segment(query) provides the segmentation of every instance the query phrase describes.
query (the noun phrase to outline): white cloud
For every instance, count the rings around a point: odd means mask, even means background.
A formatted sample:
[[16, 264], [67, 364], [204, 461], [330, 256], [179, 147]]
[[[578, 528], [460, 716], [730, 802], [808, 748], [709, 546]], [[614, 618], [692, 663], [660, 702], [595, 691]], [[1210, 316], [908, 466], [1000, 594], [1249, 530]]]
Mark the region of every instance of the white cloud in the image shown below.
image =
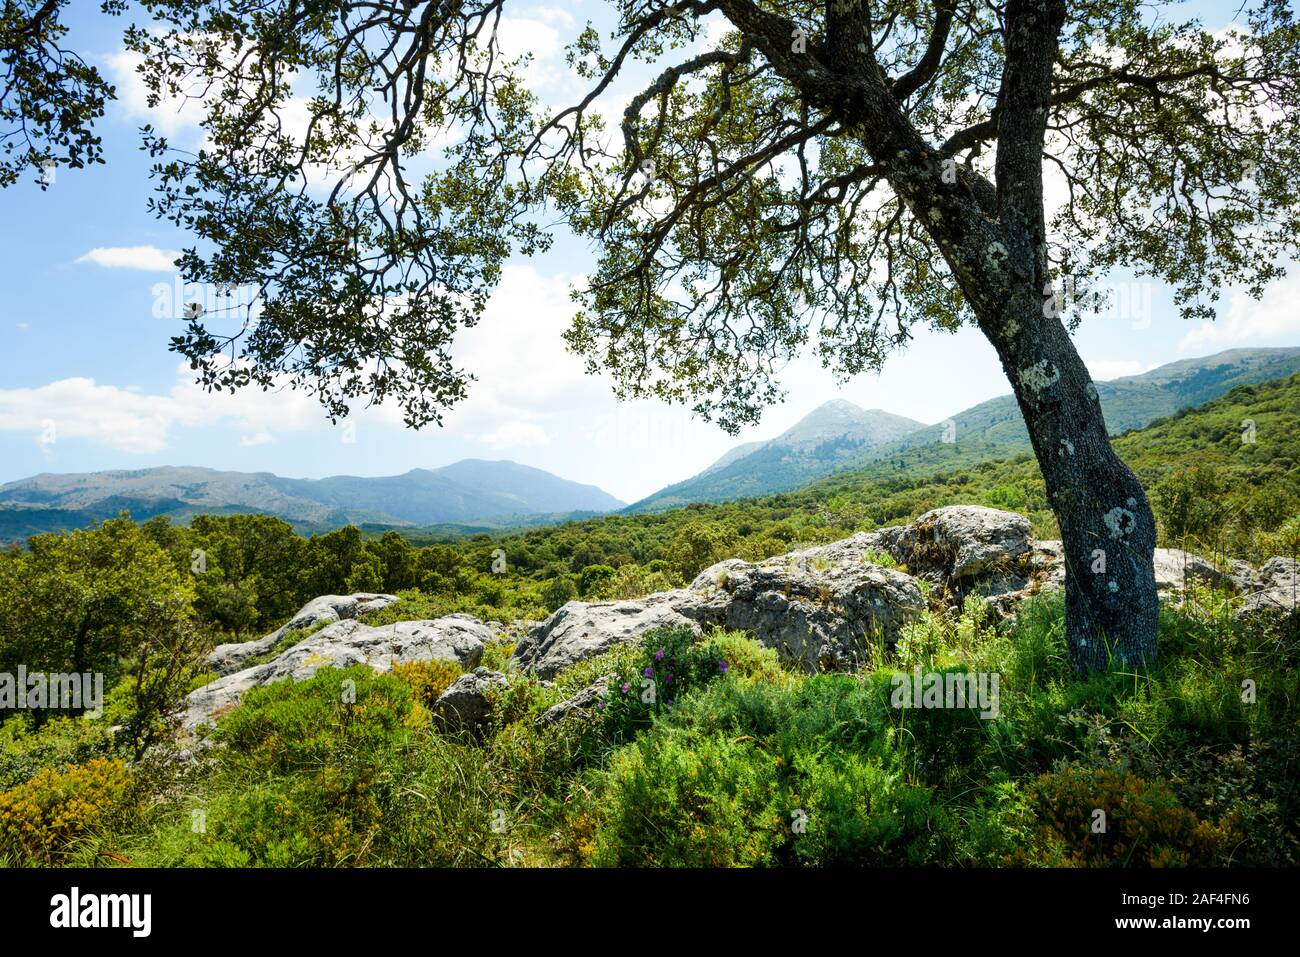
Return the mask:
[[579, 413], [609, 399], [609, 384], [586, 374], [582, 360], [566, 351], [562, 338], [576, 307], [569, 297], [569, 286], [577, 277], [566, 275], [543, 276], [530, 265], [507, 265], [480, 323], [460, 335], [453, 352], [457, 364], [478, 376], [471, 388], [471, 401], [448, 417], [448, 428], [468, 434], [484, 434], [508, 422], [536, 422], [548, 416], [568, 412]]
[[174, 260], [180, 256], [179, 251], [163, 250], [151, 245], [125, 247], [96, 247], [79, 257], [75, 262], [95, 264], [104, 268], [164, 272], [175, 271]]
[[[564, 41], [557, 30], [540, 17], [502, 17], [497, 29], [497, 41], [506, 60], [512, 61], [524, 55], [531, 55], [531, 59], [522, 74], [523, 83], [530, 90], [536, 92], [546, 85], [567, 78], [566, 65], [563, 57]], [[555, 17], [548, 17], [553, 23]]]
[[506, 422], [491, 432], [478, 437], [478, 441], [497, 449], [513, 449], [543, 446], [551, 442], [544, 428], [534, 423], [522, 422]]
[[144, 58], [138, 53], [122, 49], [106, 58], [106, 67], [117, 91], [117, 106], [128, 120], [147, 122], [166, 137], [173, 138], [183, 131], [196, 129], [202, 117], [202, 103], [196, 98], [163, 96], [157, 107], [151, 109], [148, 104], [149, 89], [137, 71]]
[[132, 386], [124, 387], [99, 383], [88, 377], [71, 377], [33, 388], [0, 389], [0, 432], [25, 432], [41, 436], [52, 422], [56, 440], [82, 439], [132, 454], [153, 454], [166, 449], [172, 428], [232, 426], [248, 433], [241, 440], [242, 445], [261, 445], [271, 440], [270, 427], [291, 432], [324, 427], [326, 421], [315, 400], [303, 392], [244, 390], [233, 395], [207, 392], [191, 380], [187, 365], [177, 368], [178, 382], [165, 394], [147, 394]]
[[[552, 444], [548, 423], [562, 416], [590, 419], [594, 408], [610, 404], [608, 384], [586, 374], [580, 359], [566, 352], [561, 336], [574, 310], [568, 295], [570, 276], [541, 276], [532, 266], [509, 266], [479, 326], [461, 333], [455, 349], [456, 363], [477, 375], [469, 402], [446, 415], [446, 433], [493, 448], [533, 448]], [[162, 392], [147, 392], [134, 385], [117, 385], [82, 376], [65, 378], [36, 387], [0, 389], [0, 431], [40, 435], [49, 421], [55, 423], [57, 440], [82, 439], [132, 454], [153, 454], [166, 449], [175, 428], [228, 429], [236, 432], [228, 440], [246, 448], [269, 445], [286, 433], [324, 432], [332, 427], [316, 399], [304, 391], [285, 388], [266, 392], [250, 386], [235, 393], [207, 392], [195, 382], [187, 364], [179, 364], [174, 385]], [[349, 420], [364, 429], [402, 430], [401, 409], [389, 403], [355, 410]], [[83, 260], [143, 268], [147, 255], [101, 255], [106, 251], [92, 250]]]
[[1103, 381], [1141, 374], [1155, 367], [1155, 363], [1146, 363], [1139, 360], [1125, 359], [1098, 359], [1086, 358], [1085, 362], [1093, 378], [1099, 381]]
[[74, 377], [53, 382], [39, 388], [0, 390], [0, 431], [47, 433], [53, 423], [52, 442], [70, 438], [90, 439], [123, 451], [145, 454], [159, 451], [165, 447], [167, 430], [186, 414], [169, 397], [140, 395], [112, 386], [97, 384], [93, 379]]
[[1232, 296], [1226, 314], [1211, 322], [1202, 322], [1184, 336], [1179, 344], [1179, 352], [1193, 351], [1209, 346], [1231, 345], [1253, 340], [1300, 335], [1300, 314], [1295, 305], [1300, 296], [1300, 275], [1293, 274], [1267, 288], [1262, 300], [1256, 301], [1243, 292], [1235, 292]]

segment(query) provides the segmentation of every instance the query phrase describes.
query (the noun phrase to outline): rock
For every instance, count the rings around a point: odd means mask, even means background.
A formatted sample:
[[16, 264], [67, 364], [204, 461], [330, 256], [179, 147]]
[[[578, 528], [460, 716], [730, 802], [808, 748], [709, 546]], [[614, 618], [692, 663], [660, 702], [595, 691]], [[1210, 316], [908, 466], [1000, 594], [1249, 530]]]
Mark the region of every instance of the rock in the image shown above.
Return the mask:
[[1300, 562], [1293, 558], [1273, 557], [1261, 566], [1257, 574], [1258, 590], [1247, 596], [1235, 617], [1242, 620], [1257, 616], [1275, 617], [1285, 624], [1300, 621]]
[[463, 675], [450, 685], [438, 698], [433, 709], [435, 717], [441, 719], [448, 728], [476, 731], [486, 722], [491, 713], [492, 692], [505, 688], [508, 682], [504, 674], [478, 666], [473, 672]]
[[354, 619], [339, 621], [310, 636], [270, 661], [222, 677], [190, 694], [186, 699], [183, 726], [192, 730], [236, 706], [247, 690], [283, 679], [305, 680], [324, 666], [344, 667], [355, 664], [366, 664], [378, 671], [389, 671], [394, 663], [435, 659], [454, 662], [469, 668], [477, 667], [487, 643], [494, 639], [493, 632], [470, 615], [456, 614], [433, 620], [400, 622], [380, 627], [367, 626]]
[[1238, 594], [1248, 595], [1262, 588], [1262, 583], [1254, 567], [1242, 560], [1234, 559], [1230, 563], [1230, 575], [1235, 589]]
[[1042, 593], [1064, 590], [1065, 584], [1064, 547], [1060, 540], [1030, 541], [1030, 551], [1016, 562], [1018, 571], [981, 577], [972, 583], [971, 591], [984, 597], [986, 604], [1004, 619], [1015, 614], [1015, 606], [1022, 601]]
[[394, 594], [357, 593], [349, 596], [329, 595], [320, 596], [306, 603], [287, 623], [268, 635], [254, 641], [219, 645], [209, 654], [208, 667], [222, 676], [239, 670], [248, 659], [268, 653], [289, 631], [306, 629], [324, 622], [334, 622], [353, 619], [389, 606], [399, 600]]
[[1155, 578], [1158, 592], [1164, 595], [1184, 592], [1190, 582], [1196, 580], [1214, 587], [1237, 590], [1233, 578], [1219, 569], [1207, 559], [1180, 549], [1156, 548], [1154, 555]]
[[[1065, 584], [1064, 550], [1060, 540], [1031, 541], [1030, 553], [1020, 562], [1025, 578], [1025, 586], [998, 591], [992, 587], [996, 582], [986, 584], [980, 591], [987, 595], [990, 604], [1005, 615], [1011, 613], [1015, 603], [1041, 592], [1063, 589]], [[1178, 549], [1156, 549], [1153, 558], [1155, 580], [1158, 591], [1165, 600], [1173, 600], [1181, 596], [1190, 581], [1198, 580], [1217, 588], [1225, 588], [1234, 592], [1239, 591], [1237, 583], [1240, 573], [1225, 574], [1206, 558]], [[1091, 557], [1084, 562], [1084, 572], [1091, 573]]]
[[569, 698], [547, 709], [536, 721], [539, 726], [553, 725], [574, 714], [583, 715], [592, 713], [606, 696], [609, 684], [615, 676], [611, 673], [601, 677]]
[[685, 626], [698, 633], [700, 626], [677, 609], [699, 599], [690, 592], [681, 590], [652, 595], [636, 600], [586, 603], [577, 601], [569, 601], [517, 643], [513, 656], [520, 666], [546, 680], [576, 663], [596, 656], [618, 645], [638, 640], [646, 632], [660, 627]]
[[944, 585], [955, 591], [967, 590], [977, 576], [1014, 572], [1016, 560], [1030, 551], [1030, 521], [1021, 515], [981, 506], [948, 506], [929, 511], [905, 527], [884, 529], [877, 533], [877, 540], [912, 574]]
[[548, 680], [564, 669], [662, 627], [685, 626], [698, 634], [706, 624], [752, 632], [757, 640], [810, 671], [851, 669], [863, 664], [868, 641], [878, 639], [892, 645], [903, 623], [919, 615], [926, 606], [918, 584], [909, 576], [866, 561], [878, 541], [874, 534], [860, 533], [850, 538], [754, 563], [731, 558], [702, 571], [687, 589], [660, 593], [636, 600], [592, 603], [568, 602], [518, 644], [514, 653], [521, 666]]
[[845, 540], [801, 550], [755, 563], [728, 560], [703, 571], [691, 586], [707, 600], [677, 605], [678, 612], [701, 623], [752, 632], [757, 640], [808, 671], [851, 670], [865, 663], [868, 643], [877, 640], [892, 646], [903, 624], [921, 615], [926, 605], [918, 583], [908, 575], [866, 561], [878, 538], [862, 532]]

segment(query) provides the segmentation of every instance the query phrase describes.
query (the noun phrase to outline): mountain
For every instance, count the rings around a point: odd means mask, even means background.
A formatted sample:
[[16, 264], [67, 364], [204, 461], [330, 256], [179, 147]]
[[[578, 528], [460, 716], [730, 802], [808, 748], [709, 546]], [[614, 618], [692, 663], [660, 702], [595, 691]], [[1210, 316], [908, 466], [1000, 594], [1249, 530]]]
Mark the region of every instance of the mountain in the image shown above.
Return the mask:
[[[1194, 408], [1225, 394], [1238, 385], [1251, 385], [1300, 372], [1300, 347], [1229, 350], [1206, 357], [1176, 361], [1138, 375], [1095, 383], [1110, 435], [1119, 435], [1189, 408]], [[974, 406], [941, 423], [923, 428], [890, 445], [874, 449], [854, 464], [854, 468], [887, 461], [899, 472], [936, 468], [955, 468], [1032, 450], [1016, 400], [1009, 394]]]
[[604, 512], [620, 508], [625, 504], [596, 487], [568, 481], [541, 470], [512, 462], [468, 459], [437, 469], [414, 469], [401, 475], [375, 478], [336, 476], [317, 480], [284, 478], [270, 473], [241, 473], [193, 467], [171, 467], [75, 474], [42, 474], [0, 486], [0, 539], [10, 541], [38, 532], [80, 527], [127, 510], [138, 520], [162, 514], [181, 521], [197, 513], [265, 513], [279, 516], [301, 527], [334, 527], [348, 523], [410, 527], [500, 519], [517, 516]]
[[[779, 450], [770, 449], [806, 427], [815, 436], [821, 419], [834, 420], [838, 412], [851, 416], [850, 409], [864, 416], [888, 416], [879, 412], [868, 413], [842, 400], [825, 404], [781, 437], [737, 457], [743, 446], [733, 450], [704, 472], [654, 494], [629, 507], [628, 512], [655, 511], [695, 502], [718, 502], [788, 490], [841, 471], [882, 465], [899, 474], [968, 467], [977, 463], [1030, 451], [1030, 441], [1014, 396], [1006, 395], [972, 407], [939, 424], [921, 427], [917, 422], [891, 440], [862, 443], [855, 451], [846, 446], [836, 450], [843, 453], [822, 458], [795, 456], [796, 463], [785, 473]], [[1118, 435], [1223, 395], [1238, 385], [1250, 385], [1300, 372], [1300, 348], [1233, 349], [1206, 357], [1176, 361], [1138, 375], [1096, 383], [1109, 432]], [[911, 421], [890, 415], [896, 423]]]
[[864, 453], [894, 442], [924, 426], [920, 422], [879, 410], [864, 410], [850, 402], [838, 399], [823, 404], [775, 439], [765, 442], [750, 442], [734, 448], [698, 475], [669, 487], [627, 508], [629, 512], [656, 511], [694, 502], [715, 502], [775, 493], [801, 486], [861, 460]]

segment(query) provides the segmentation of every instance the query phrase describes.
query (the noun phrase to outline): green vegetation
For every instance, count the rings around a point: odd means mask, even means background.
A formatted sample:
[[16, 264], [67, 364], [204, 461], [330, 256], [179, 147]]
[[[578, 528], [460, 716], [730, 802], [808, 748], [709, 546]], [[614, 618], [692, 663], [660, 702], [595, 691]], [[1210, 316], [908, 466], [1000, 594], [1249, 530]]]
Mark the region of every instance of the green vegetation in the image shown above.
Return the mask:
[[[386, 675], [358, 667], [255, 690], [211, 732], [216, 746], [178, 762], [165, 716], [186, 691], [207, 681], [201, 655], [215, 643], [270, 632], [312, 596], [362, 587], [396, 592], [401, 600], [367, 619], [376, 625], [464, 610], [512, 629], [567, 600], [631, 597], [682, 583], [719, 557], [762, 557], [962, 501], [1027, 511], [1042, 536], [1052, 532], [1033, 461], [1020, 457], [912, 479], [872, 469], [767, 499], [596, 520], [493, 537], [417, 543], [391, 532], [370, 539], [352, 527], [306, 538], [269, 516], [201, 516], [188, 527], [122, 518], [64, 536], [42, 535], [0, 557], [0, 670], [102, 671], [107, 681], [102, 715], [17, 711], [0, 723], [0, 862], [13, 864], [314, 866], [455, 865], [1294, 865], [1300, 862], [1300, 690], [1294, 641], [1266, 623], [1234, 620], [1235, 598], [1200, 590], [1162, 612], [1158, 669], [1077, 679], [1068, 666], [1061, 606], [1046, 599], [1023, 605], [1013, 621], [992, 621], [977, 599], [952, 616], [935, 613], [905, 627], [899, 644], [857, 675], [792, 673], [743, 633], [663, 631], [562, 672], [550, 686], [514, 669], [509, 637], [490, 645], [482, 663], [507, 675], [486, 727], [474, 735], [449, 732], [431, 717], [433, 702], [461, 671], [441, 662], [402, 664]], [[1236, 558], [1292, 553], [1299, 528], [1300, 377], [1236, 389], [1206, 406], [1121, 437], [1116, 444], [1152, 490], [1166, 543], [1209, 543]], [[895, 674], [999, 675], [999, 710], [987, 721], [972, 709], [898, 709], [890, 698]], [[602, 705], [550, 725], [538, 722], [545, 710], [609, 675]], [[1091, 829], [1096, 809], [1108, 815], [1104, 834]], [[286, 634], [281, 650], [308, 633]]]
[[[363, 667], [322, 670], [309, 681], [276, 683], [253, 693], [212, 732], [218, 745], [195, 764], [121, 763], [108, 736], [64, 768], [46, 769], [0, 793], [0, 852], [9, 862], [204, 866], [573, 865], [699, 866], [946, 865], [1293, 865], [1300, 863], [1299, 682], [1293, 645], [1233, 621], [1225, 598], [1197, 591], [1180, 611], [1164, 612], [1162, 664], [1149, 674], [1100, 674], [1079, 682], [1067, 668], [1060, 605], [1033, 603], [1010, 625], [992, 623], [975, 601], [957, 619], [927, 618], [930, 642], [918, 659], [919, 643], [862, 674], [800, 675], [781, 669], [773, 653], [740, 634], [662, 631], [573, 668], [552, 687], [512, 671], [481, 740], [438, 730], [422, 703], [452, 672], [407, 667], [382, 675]], [[987, 721], [972, 709], [899, 709], [890, 702], [894, 675], [914, 661], [925, 670], [999, 673], [999, 714]], [[604, 706], [548, 726], [537, 722], [543, 711], [601, 674], [614, 674]], [[19, 736], [25, 742], [67, 732], [52, 723]], [[1244, 702], [1240, 684], [1246, 676], [1258, 683], [1258, 702]], [[1104, 834], [1090, 828], [1096, 808], [1108, 815]]]

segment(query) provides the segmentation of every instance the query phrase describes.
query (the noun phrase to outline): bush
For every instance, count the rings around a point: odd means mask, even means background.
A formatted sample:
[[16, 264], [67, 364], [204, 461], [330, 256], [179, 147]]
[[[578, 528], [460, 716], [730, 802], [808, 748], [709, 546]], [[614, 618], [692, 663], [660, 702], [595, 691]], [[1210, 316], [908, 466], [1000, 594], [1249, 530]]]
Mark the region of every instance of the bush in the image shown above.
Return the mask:
[[785, 825], [788, 810], [781, 804], [775, 759], [747, 744], [721, 735], [698, 736], [676, 729], [636, 741], [616, 754], [605, 778], [600, 802], [607, 807], [591, 847], [590, 862], [598, 866], [670, 866], [707, 867], [773, 865], [793, 835]]
[[683, 695], [715, 678], [725, 675], [732, 668], [722, 644], [711, 641], [698, 641], [696, 635], [686, 626], [651, 630], [640, 640], [638, 654], [622, 662], [615, 671], [604, 706], [604, 728], [612, 741], [628, 741], [638, 730], [649, 726], [657, 716], [672, 708]]
[[413, 661], [394, 664], [391, 671], [392, 676], [406, 683], [412, 689], [416, 701], [430, 710], [441, 694], [463, 674], [463, 669], [456, 663], [433, 659], [425, 661]]
[[[1036, 816], [1037, 837], [1048, 853], [1067, 866], [1216, 866], [1226, 863], [1226, 856], [1241, 838], [1235, 814], [1218, 823], [1201, 820], [1193, 811], [1182, 806], [1166, 783], [1146, 781], [1131, 773], [1110, 769], [1088, 769], [1067, 765], [1039, 777], [1030, 790], [1030, 802]], [[1098, 812], [1104, 812], [1105, 831], [1097, 831]]]
[[0, 794], [0, 851], [35, 864], [59, 864], [72, 851], [74, 842], [97, 832], [122, 811], [129, 791], [129, 778], [124, 763], [117, 759], [98, 758], [62, 771], [47, 768], [22, 784]]

